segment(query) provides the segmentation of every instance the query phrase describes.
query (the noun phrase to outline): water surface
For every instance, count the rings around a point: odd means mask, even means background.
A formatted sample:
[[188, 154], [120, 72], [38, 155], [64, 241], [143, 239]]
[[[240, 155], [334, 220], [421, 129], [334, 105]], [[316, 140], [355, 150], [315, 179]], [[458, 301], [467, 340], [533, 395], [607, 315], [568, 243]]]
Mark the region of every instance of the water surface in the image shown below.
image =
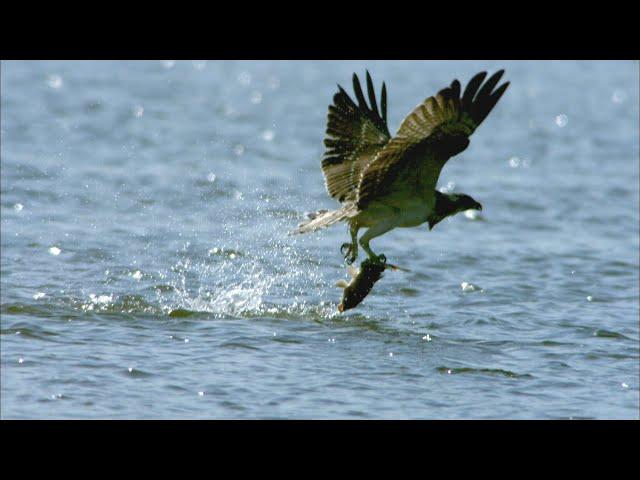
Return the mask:
[[[1, 417], [14, 418], [639, 418], [639, 285], [638, 62], [191, 62], [46, 62], [1, 63]], [[446, 164], [438, 187], [471, 195], [485, 206], [480, 218], [457, 215], [429, 232], [427, 227], [394, 231], [372, 242], [372, 247], [412, 273], [388, 272], [361, 306], [341, 316], [336, 310], [340, 292], [333, 284], [346, 273], [338, 247], [349, 238], [345, 225], [299, 238], [285, 235], [308, 211], [336, 206], [325, 191], [319, 166], [328, 104], [339, 82], [350, 91], [350, 74], [369, 69], [378, 87], [385, 79], [389, 95], [389, 121], [392, 132], [415, 105], [457, 77], [464, 83], [479, 70], [505, 68], [512, 87], [473, 137], [470, 148]]]

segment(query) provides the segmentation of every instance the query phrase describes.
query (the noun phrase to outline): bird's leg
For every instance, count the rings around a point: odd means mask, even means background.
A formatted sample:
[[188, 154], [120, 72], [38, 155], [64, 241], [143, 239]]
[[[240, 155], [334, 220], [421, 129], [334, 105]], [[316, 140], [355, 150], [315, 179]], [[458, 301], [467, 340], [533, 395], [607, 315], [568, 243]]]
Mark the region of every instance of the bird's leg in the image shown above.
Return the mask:
[[341, 252], [345, 258], [346, 263], [350, 265], [356, 260], [358, 253], [358, 249], [357, 236], [358, 228], [353, 224], [351, 224], [350, 227], [351, 243], [344, 243], [341, 247]]
[[394, 225], [382, 222], [373, 227], [369, 228], [365, 234], [361, 236], [359, 242], [362, 247], [368, 255], [370, 260], [375, 262], [386, 263], [386, 257], [383, 255], [377, 255], [370, 249], [369, 243], [372, 239], [381, 235], [393, 229]]

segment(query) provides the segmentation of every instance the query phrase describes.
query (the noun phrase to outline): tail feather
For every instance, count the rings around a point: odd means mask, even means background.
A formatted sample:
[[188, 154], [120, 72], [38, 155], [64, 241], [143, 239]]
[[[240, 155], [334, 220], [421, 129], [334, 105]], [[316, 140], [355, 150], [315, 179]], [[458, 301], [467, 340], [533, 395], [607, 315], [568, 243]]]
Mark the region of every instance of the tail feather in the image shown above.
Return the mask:
[[310, 232], [330, 226], [340, 221], [344, 221], [358, 214], [358, 210], [355, 204], [348, 204], [339, 209], [330, 211], [322, 210], [312, 214], [307, 215], [310, 219], [309, 221], [301, 223], [296, 230], [291, 231], [290, 234], [301, 234]]

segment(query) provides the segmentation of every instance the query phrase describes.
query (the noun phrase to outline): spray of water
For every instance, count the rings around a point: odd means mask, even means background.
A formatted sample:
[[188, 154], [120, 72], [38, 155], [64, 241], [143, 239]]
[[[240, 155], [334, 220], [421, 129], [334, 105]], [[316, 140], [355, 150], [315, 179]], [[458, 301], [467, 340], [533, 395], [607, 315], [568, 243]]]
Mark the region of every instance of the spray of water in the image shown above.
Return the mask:
[[[173, 287], [169, 293], [159, 291], [158, 300], [164, 311], [170, 314], [178, 310], [190, 312], [205, 312], [218, 317], [239, 317], [309, 315], [327, 318], [336, 315], [335, 305], [325, 300], [335, 296], [331, 281], [327, 280], [321, 271], [321, 260], [304, 247], [304, 240], [286, 235], [292, 227], [292, 215], [262, 211], [259, 206], [257, 214], [245, 219], [252, 232], [249, 245], [238, 239], [232, 247], [220, 246], [209, 248], [205, 254], [193, 252], [173, 266], [166, 275], [166, 281]], [[235, 218], [233, 228], [243, 228], [242, 221]], [[231, 238], [240, 239], [241, 235], [233, 234]]]
[[[264, 201], [251, 202], [253, 209], [226, 210], [227, 218], [218, 219], [219, 235], [211, 239], [209, 245], [197, 240], [185, 242], [169, 256], [166, 268], [157, 263], [152, 267], [160, 252], [159, 245], [150, 245], [148, 252], [154, 254], [156, 258], [134, 262], [128, 267], [118, 269], [112, 265], [105, 270], [104, 290], [82, 291], [81, 296], [68, 298], [76, 310], [99, 313], [140, 313], [156, 315], [185, 316], [204, 314], [218, 318], [234, 318], [308, 316], [318, 319], [331, 318], [337, 314], [334, 280], [323, 266], [326, 260], [320, 253], [307, 247], [309, 238], [293, 237], [287, 234], [299, 220], [297, 213], [284, 198], [280, 206]], [[185, 238], [186, 228], [178, 226], [178, 237]]]

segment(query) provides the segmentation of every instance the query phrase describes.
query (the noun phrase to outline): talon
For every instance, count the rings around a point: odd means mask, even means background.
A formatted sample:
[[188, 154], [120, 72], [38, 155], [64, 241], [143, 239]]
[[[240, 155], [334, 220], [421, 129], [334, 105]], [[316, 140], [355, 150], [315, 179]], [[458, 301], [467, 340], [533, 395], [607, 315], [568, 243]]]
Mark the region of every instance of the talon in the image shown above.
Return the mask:
[[350, 265], [356, 260], [356, 255], [352, 244], [350, 243], [345, 243], [341, 246], [340, 250], [347, 264]]

